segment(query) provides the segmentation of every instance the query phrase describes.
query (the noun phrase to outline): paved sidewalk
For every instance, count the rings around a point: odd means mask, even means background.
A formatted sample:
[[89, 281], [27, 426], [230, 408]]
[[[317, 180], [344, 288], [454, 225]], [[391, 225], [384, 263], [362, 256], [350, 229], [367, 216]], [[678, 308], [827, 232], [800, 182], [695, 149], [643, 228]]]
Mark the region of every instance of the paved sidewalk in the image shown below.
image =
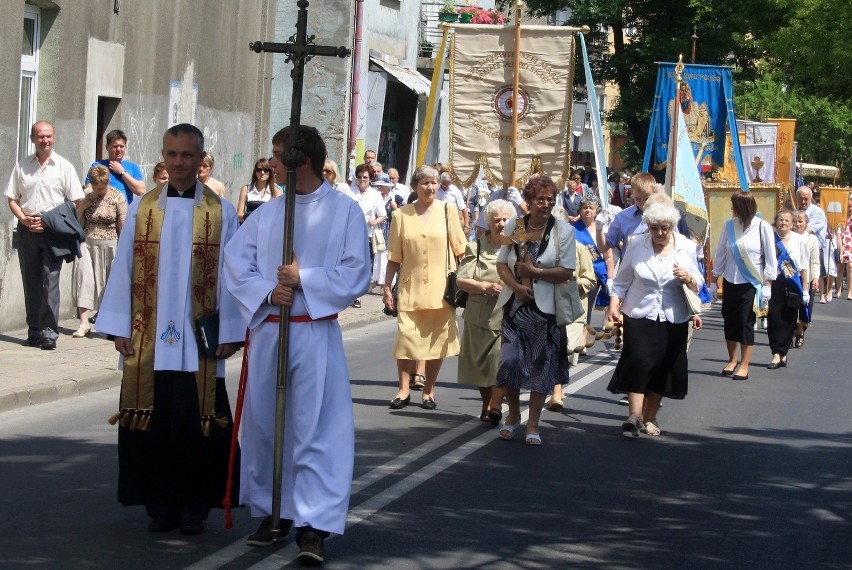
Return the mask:
[[[117, 369], [118, 355], [113, 346], [105, 337], [94, 332], [88, 338], [76, 339], [70, 336], [79, 323], [75, 318], [60, 322], [60, 334], [56, 350], [48, 351], [20, 345], [26, 337], [26, 329], [0, 335], [0, 412], [58, 400], [112, 387], [119, 386], [120, 373]], [[382, 313], [381, 297], [376, 293], [363, 296], [361, 309], [349, 308], [339, 315], [339, 319], [342, 329], [347, 330], [390, 318]], [[239, 354], [231, 358], [239, 358]]]

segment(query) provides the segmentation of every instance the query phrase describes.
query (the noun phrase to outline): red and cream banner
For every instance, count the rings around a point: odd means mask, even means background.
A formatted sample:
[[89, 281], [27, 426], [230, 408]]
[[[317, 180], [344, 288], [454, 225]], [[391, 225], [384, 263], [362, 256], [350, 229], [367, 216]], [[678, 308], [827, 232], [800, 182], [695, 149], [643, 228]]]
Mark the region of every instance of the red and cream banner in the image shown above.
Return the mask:
[[511, 175], [513, 76], [515, 57], [515, 31], [513, 27], [454, 25], [450, 53], [450, 165], [459, 184], [471, 185], [482, 169], [499, 183], [521, 187], [530, 177], [542, 173], [554, 179], [560, 187], [569, 174], [574, 50], [573, 32], [559, 27], [537, 26], [522, 27], [520, 47], [520, 87], [518, 97], [518, 127], [516, 145], [515, 181], [505, 182]]

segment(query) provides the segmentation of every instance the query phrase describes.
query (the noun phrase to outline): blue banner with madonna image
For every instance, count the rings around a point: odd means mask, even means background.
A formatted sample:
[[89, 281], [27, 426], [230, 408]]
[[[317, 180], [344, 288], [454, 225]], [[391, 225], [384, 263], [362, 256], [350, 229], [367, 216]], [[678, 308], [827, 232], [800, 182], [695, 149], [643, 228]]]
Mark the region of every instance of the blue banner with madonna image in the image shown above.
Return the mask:
[[[725, 165], [725, 139], [728, 110], [727, 102], [733, 99], [732, 68], [726, 67], [691, 64], [684, 64], [680, 104], [694, 156], [698, 157], [702, 167], [720, 167]], [[656, 92], [650, 128], [653, 133], [654, 169], [661, 170], [666, 167], [669, 141], [674, 113], [676, 91], [675, 63], [659, 63]], [[650, 153], [646, 150], [646, 165], [649, 161]]]

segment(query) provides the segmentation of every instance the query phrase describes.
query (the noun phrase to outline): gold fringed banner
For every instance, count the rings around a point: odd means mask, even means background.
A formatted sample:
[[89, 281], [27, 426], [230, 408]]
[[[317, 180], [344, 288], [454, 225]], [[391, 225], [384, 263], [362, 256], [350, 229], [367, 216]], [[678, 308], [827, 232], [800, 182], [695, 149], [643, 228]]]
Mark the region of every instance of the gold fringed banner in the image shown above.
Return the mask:
[[[474, 182], [481, 169], [501, 184], [511, 173], [513, 69], [515, 56], [513, 27], [490, 27], [484, 32], [485, 26], [455, 26], [450, 51], [450, 164], [457, 183], [467, 186]], [[520, 187], [534, 174], [545, 174], [561, 184], [567, 177], [570, 170], [570, 148], [574, 47], [573, 31], [564, 28], [536, 26], [531, 28], [522, 27], [520, 58], [520, 88], [518, 98], [518, 128], [516, 158], [516, 179], [507, 184]]]

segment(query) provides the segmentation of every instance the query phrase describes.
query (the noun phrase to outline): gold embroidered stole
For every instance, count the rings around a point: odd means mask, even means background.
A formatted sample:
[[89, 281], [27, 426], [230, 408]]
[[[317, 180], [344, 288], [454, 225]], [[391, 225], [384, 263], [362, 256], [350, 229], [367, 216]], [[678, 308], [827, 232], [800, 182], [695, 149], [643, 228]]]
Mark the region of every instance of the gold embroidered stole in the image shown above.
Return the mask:
[[[154, 357], [156, 334], [159, 248], [165, 209], [159, 208], [158, 199], [166, 189], [164, 184], [141, 197], [135, 226], [131, 291], [131, 344], [135, 353], [124, 360], [119, 412], [109, 420], [131, 429], [148, 430], [154, 402]], [[222, 211], [220, 198], [204, 185], [200, 205], [193, 208], [192, 250], [190, 275], [191, 321], [201, 316], [215, 313], [218, 284], [220, 248], [222, 229]], [[204, 434], [209, 435], [212, 421], [225, 426], [228, 420], [215, 417], [216, 372], [217, 358], [207, 356], [199, 344], [199, 366], [196, 377], [200, 416]], [[175, 248], [182, 244], [170, 244]]]

